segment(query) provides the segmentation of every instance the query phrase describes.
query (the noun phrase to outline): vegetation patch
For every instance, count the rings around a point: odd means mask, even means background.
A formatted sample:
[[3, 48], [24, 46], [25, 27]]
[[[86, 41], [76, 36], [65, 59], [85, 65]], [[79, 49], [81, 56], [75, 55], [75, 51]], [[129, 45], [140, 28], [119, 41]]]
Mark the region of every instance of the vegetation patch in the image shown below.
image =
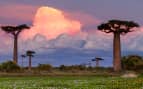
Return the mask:
[[95, 77], [91, 76], [85, 77], [66, 77], [62, 76], [64, 77], [1, 77], [0, 80], [0, 89], [142, 89], [143, 85], [143, 79], [142, 77], [134, 78], [130, 78], [112, 77]]

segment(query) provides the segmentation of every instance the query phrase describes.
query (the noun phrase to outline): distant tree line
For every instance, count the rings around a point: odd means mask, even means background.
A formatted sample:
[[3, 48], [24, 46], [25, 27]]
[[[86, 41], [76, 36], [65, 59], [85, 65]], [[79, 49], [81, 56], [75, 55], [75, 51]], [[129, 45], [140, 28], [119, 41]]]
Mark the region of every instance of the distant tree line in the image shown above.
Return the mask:
[[[83, 64], [75, 65], [60, 65], [59, 67], [55, 67], [50, 64], [38, 64], [37, 66], [33, 67], [31, 67], [30, 71], [35, 71], [35, 70], [40, 72], [41, 71], [45, 71], [50, 72], [55, 71], [59, 70], [57, 71], [68, 72], [76, 72], [74, 73], [84, 71], [94, 72], [92, 71], [97, 72], [97, 71], [100, 72], [98, 71], [102, 72], [104, 71], [113, 72], [113, 68], [109, 67], [105, 67], [99, 66], [101, 67], [97, 66], [99, 67], [95, 66], [87, 66]], [[129, 70], [137, 71], [138, 72], [143, 72], [143, 57], [138, 55], [129, 55], [127, 56], [123, 56], [121, 59], [121, 66], [124, 71]], [[7, 62], [0, 63], [0, 71], [3, 72], [19, 72], [17, 71], [22, 72], [24, 70], [26, 70], [30, 68], [28, 67], [20, 67], [19, 65], [12, 61], [5, 61]]]

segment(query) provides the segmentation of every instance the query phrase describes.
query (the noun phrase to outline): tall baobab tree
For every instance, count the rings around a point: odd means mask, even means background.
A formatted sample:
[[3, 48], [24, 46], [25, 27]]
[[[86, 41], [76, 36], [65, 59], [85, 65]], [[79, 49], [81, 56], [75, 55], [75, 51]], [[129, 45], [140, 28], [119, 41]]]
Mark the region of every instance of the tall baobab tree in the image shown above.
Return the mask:
[[32, 54], [35, 54], [35, 51], [28, 50], [26, 53], [27, 56], [29, 56], [29, 65], [28, 69], [31, 70], [31, 58], [35, 56]]
[[22, 68], [23, 66], [23, 59], [27, 56], [24, 54], [21, 55], [22, 59]]
[[99, 67], [99, 61], [104, 60], [104, 59], [97, 57], [96, 57], [93, 59], [91, 60], [96, 62], [96, 67]]
[[23, 25], [13, 26], [1, 26], [1, 29], [7, 33], [11, 34], [12, 35], [14, 39], [14, 43], [13, 54], [13, 60], [17, 65], [18, 61], [18, 37], [21, 32], [25, 29], [29, 29], [29, 27], [25, 24], [21, 24]]
[[98, 30], [102, 31], [106, 33], [113, 33], [114, 37], [113, 38], [113, 63], [114, 71], [121, 71], [121, 50], [120, 39], [120, 35], [124, 34], [123, 35], [133, 31], [132, 28], [137, 27], [138, 27], [140, 26], [136, 23], [132, 21], [128, 21], [114, 20], [110, 20], [106, 23], [102, 23], [102, 24], [98, 26]]

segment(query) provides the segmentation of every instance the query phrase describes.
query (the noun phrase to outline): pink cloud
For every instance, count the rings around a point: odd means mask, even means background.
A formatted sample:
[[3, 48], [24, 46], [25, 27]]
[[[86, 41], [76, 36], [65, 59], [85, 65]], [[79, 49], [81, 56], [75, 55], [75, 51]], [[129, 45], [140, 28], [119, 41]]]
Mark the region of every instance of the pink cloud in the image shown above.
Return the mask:
[[51, 39], [55, 38], [60, 35], [65, 33], [68, 34], [72, 35], [76, 33], [80, 32], [81, 28], [81, 24], [80, 22], [76, 20], [70, 19], [64, 16], [64, 13], [66, 12], [61, 11], [61, 10], [46, 6], [45, 7], [41, 7], [38, 9], [34, 19], [33, 25], [30, 30], [25, 30], [23, 33], [23, 38], [26, 39], [31, 38], [38, 34], [45, 36], [47, 39]]
[[[39, 49], [42, 47], [49, 47], [54, 46], [49, 44], [49, 40], [56, 39], [54, 43], [55, 43], [56, 46], [75, 47], [75, 45], [80, 45], [80, 40], [82, 43], [84, 39], [85, 43], [83, 48], [88, 49], [98, 49], [111, 50], [112, 46], [113, 36], [112, 34], [107, 34], [103, 32], [99, 31], [95, 29], [95, 30], [90, 29], [88, 32], [82, 32], [81, 27], [84, 25], [96, 25], [100, 23], [101, 21], [95, 17], [86, 13], [80, 12], [65, 12], [56, 8], [48, 7], [49, 6], [42, 7], [37, 10], [37, 7], [33, 6], [26, 5], [11, 5], [7, 6], [2, 6], [0, 9], [1, 12], [0, 17], [7, 18], [17, 19], [26, 21], [33, 20], [33, 25], [30, 30], [26, 30], [21, 34], [21, 38], [19, 41], [20, 45], [18, 46], [22, 47], [19, 49], [25, 48], [29, 49], [30, 48], [35, 49]], [[141, 50], [143, 50], [141, 43], [143, 36], [142, 34], [143, 30], [141, 26], [141, 29], [134, 32], [132, 32], [126, 35], [121, 37], [123, 46], [128, 49]], [[12, 45], [13, 40], [7, 36], [4, 32], [0, 32], [0, 40], [2, 40], [0, 47], [1, 48], [0, 53], [5, 52], [13, 48], [13, 43]], [[34, 37], [38, 36], [37, 37], [37, 38]], [[3, 47], [6, 46], [6, 48]], [[60, 38], [63, 37], [65, 38]], [[72, 42], [74, 43], [69, 43]]]

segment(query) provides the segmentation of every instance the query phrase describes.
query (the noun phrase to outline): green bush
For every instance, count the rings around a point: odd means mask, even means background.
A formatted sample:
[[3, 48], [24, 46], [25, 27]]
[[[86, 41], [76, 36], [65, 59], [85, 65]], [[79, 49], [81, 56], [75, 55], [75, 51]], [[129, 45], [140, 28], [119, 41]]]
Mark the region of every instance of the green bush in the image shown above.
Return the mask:
[[63, 65], [60, 65], [59, 67], [60, 71], [61, 69], [62, 71], [67, 70], [67, 66]]
[[59, 68], [60, 70], [65, 71], [69, 71], [73, 70], [78, 71], [79, 69], [79, 71], [88, 69], [85, 67], [87, 66], [81, 65], [72, 65], [68, 66], [64, 65], [61, 65]]
[[143, 68], [143, 58], [141, 56], [135, 55], [128, 55], [130, 56], [125, 56], [123, 57], [121, 63], [122, 61], [122, 68], [126, 70], [139, 70]]
[[0, 71], [7, 72], [15, 72], [20, 70], [20, 66], [19, 66], [15, 63], [12, 61], [7, 61], [0, 64]]
[[51, 66], [53, 65], [47, 64], [39, 64], [38, 67], [39, 70], [44, 70], [51, 71], [53, 67]]

